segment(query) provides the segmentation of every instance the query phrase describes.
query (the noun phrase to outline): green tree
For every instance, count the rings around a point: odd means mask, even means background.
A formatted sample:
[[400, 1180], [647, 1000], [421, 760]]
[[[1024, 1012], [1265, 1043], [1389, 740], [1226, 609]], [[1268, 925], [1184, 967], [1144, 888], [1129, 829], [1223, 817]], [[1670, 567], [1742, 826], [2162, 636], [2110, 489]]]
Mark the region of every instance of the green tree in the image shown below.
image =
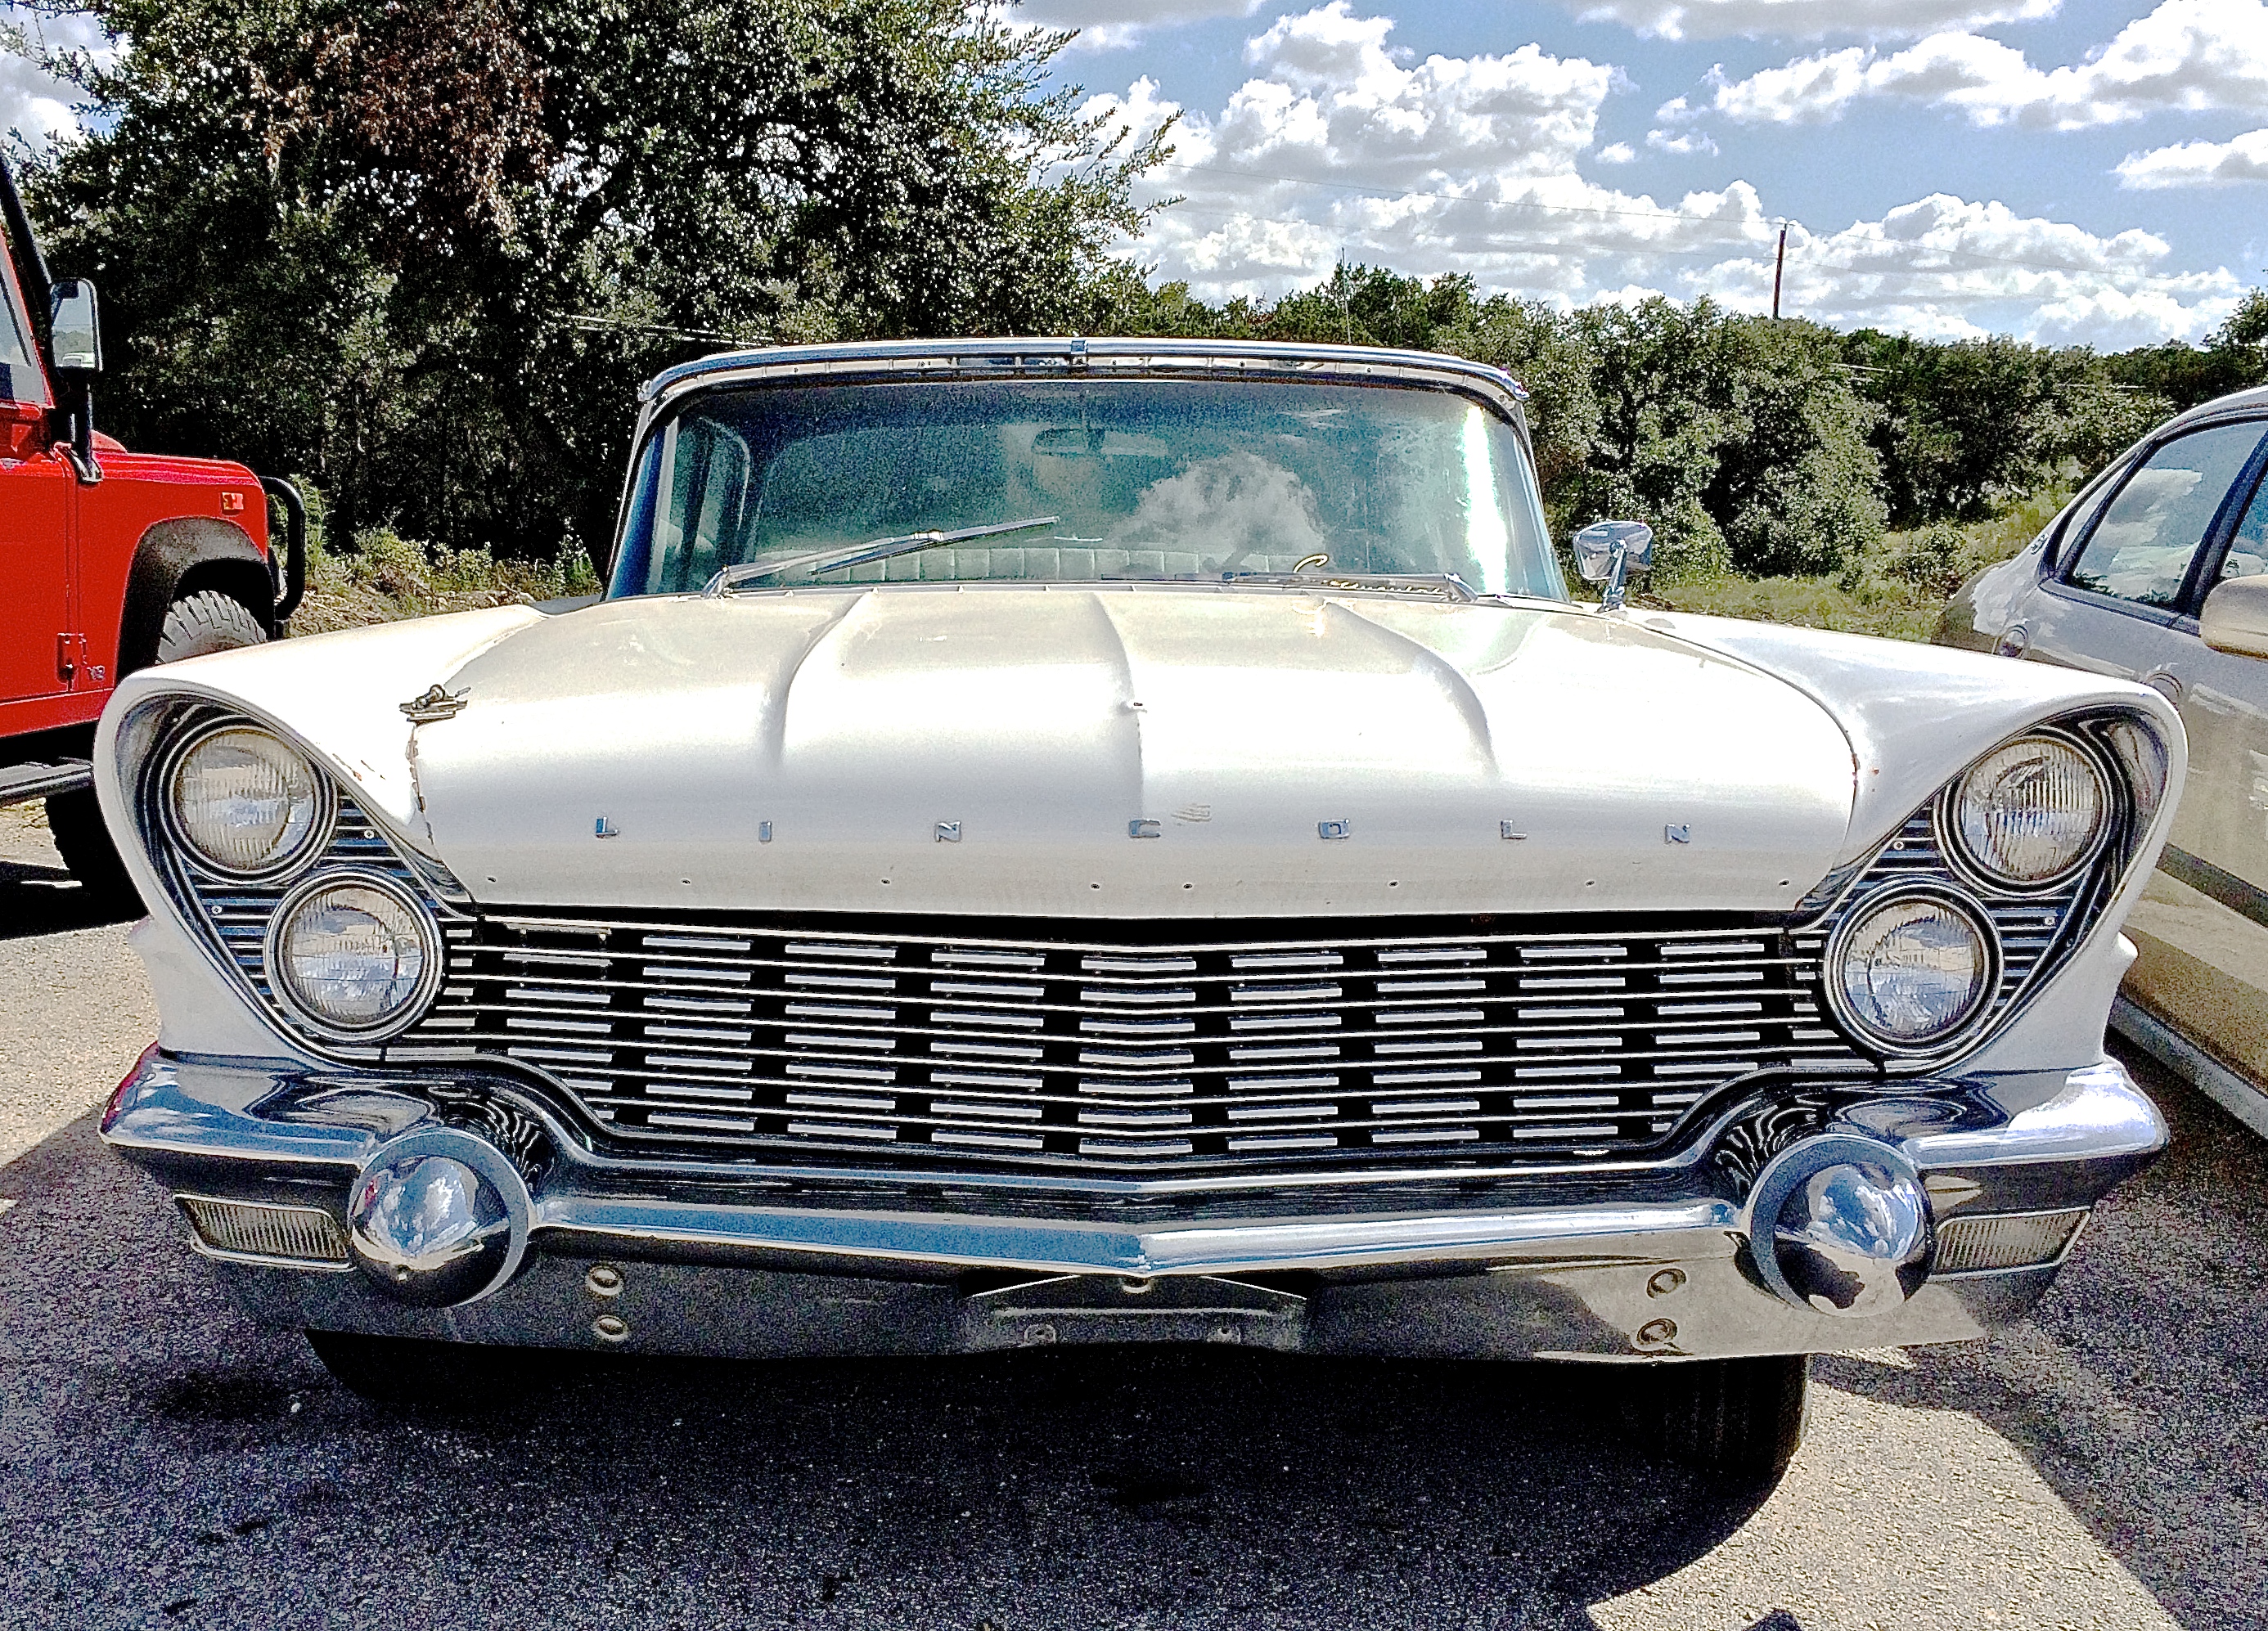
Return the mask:
[[1944, 344], [1864, 330], [1844, 337], [1845, 356], [1864, 375], [1867, 393], [1883, 409], [1873, 436], [1881, 457], [1892, 524], [1906, 528], [1940, 519], [1981, 520], [2056, 478], [2093, 470], [2175, 408], [2169, 397], [2138, 386], [2120, 359], [2103, 359], [2087, 349], [2050, 349], [2002, 336]]
[[638, 379], [674, 360], [761, 337], [1023, 332], [1077, 327], [1107, 305], [1114, 240], [1142, 224], [1130, 184], [1164, 149], [1076, 111], [1078, 90], [1045, 84], [1068, 35], [974, 19], [957, 0], [99, 0], [95, 13], [123, 46], [116, 62], [58, 62], [90, 89], [92, 134], [31, 167], [31, 190], [60, 269], [100, 278], [118, 369], [107, 399], [120, 430], [145, 444], [311, 471], [333, 492], [343, 531], [384, 520], [405, 531], [524, 552], [605, 534]]
[[1839, 335], [1810, 322], [1737, 318], [1727, 320], [1727, 393], [1738, 421], [1719, 452], [1718, 471], [1703, 500], [1723, 530], [1731, 562], [1738, 570], [1759, 574], [1822, 574], [1834, 571], [1880, 540], [1885, 521], [1880, 460], [1867, 437], [1881, 412], [1857, 393], [1841, 359]]

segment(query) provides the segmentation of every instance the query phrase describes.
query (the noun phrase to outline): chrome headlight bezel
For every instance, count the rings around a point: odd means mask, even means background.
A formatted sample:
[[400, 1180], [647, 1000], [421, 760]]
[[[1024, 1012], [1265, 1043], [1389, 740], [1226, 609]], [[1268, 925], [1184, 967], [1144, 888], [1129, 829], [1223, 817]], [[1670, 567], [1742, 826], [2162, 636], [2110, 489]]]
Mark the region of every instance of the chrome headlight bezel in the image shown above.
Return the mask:
[[[2004, 978], [2005, 955], [1997, 928], [1987, 910], [1962, 890], [1928, 882], [1895, 882], [1873, 888], [1849, 902], [1822, 953], [1820, 983], [1824, 1004], [1839, 1027], [1862, 1047], [1887, 1062], [1935, 1061], [1955, 1054], [1972, 1041], [1993, 1019]], [[1979, 940], [1985, 967], [1976, 1000], [1959, 1021], [1934, 1035], [1917, 1040], [1887, 1035], [1853, 1010], [1844, 990], [1843, 965], [1859, 932], [1881, 911], [1917, 900], [1949, 907], [1966, 919]]]
[[[2051, 894], [2064, 888], [2099, 861], [2120, 824], [2122, 777], [2117, 775], [2099, 746], [2072, 731], [2041, 725], [2021, 732], [1977, 757], [1948, 784], [1936, 801], [1934, 817], [1941, 853], [1962, 880], [1990, 895], [2023, 897]], [[2094, 775], [2100, 804], [2094, 829], [2072, 860], [2054, 872], [2036, 878], [2017, 878], [1998, 871], [1973, 850], [1964, 834], [1961, 810], [1971, 777], [1992, 757], [2033, 740], [2049, 741], [2075, 755]]]
[[[151, 790], [158, 832], [181, 859], [217, 878], [240, 884], [271, 882], [291, 876], [314, 863], [329, 842], [336, 824], [337, 796], [331, 780], [306, 752], [280, 733], [248, 717], [224, 717], [183, 733], [180, 740], [168, 746], [158, 766]], [[313, 808], [306, 831], [286, 849], [263, 865], [248, 869], [235, 867], [216, 858], [187, 831], [177, 806], [177, 779], [190, 755], [202, 746], [225, 735], [253, 734], [270, 740], [304, 764], [313, 790]]]
[[[330, 1042], [365, 1045], [386, 1040], [412, 1028], [431, 1005], [442, 983], [446, 948], [438, 922], [429, 906], [394, 879], [369, 868], [325, 867], [303, 878], [282, 897], [269, 921], [261, 950], [270, 1001], [293, 1025]], [[367, 1024], [351, 1026], [316, 1012], [293, 988], [283, 944], [296, 916], [315, 896], [333, 889], [364, 888], [387, 897], [404, 909], [417, 932], [423, 955], [420, 973], [409, 995], [394, 1010]]]

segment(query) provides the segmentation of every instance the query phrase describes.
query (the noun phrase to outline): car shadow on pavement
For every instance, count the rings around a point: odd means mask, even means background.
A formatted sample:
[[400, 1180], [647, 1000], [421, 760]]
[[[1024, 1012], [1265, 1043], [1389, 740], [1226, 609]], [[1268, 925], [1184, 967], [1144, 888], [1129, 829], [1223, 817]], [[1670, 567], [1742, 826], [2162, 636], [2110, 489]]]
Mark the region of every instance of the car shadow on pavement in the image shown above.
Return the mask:
[[0, 941], [97, 927], [137, 918], [143, 915], [138, 902], [120, 902], [92, 893], [62, 867], [27, 861], [0, 859]]
[[1837, 1357], [1815, 1362], [1815, 1381], [1904, 1408], [1968, 1412], [2018, 1450], [2097, 1540], [2183, 1625], [2261, 1625], [2268, 1613], [2268, 1552], [2257, 1515], [2268, 1505], [2268, 1355], [2251, 1291], [2268, 1227], [2268, 1145], [2199, 1094], [2114, 1040], [2114, 1047], [2169, 1120], [2173, 1142], [2159, 1163], [2100, 1206], [2067, 1270], [2031, 1319], [1983, 1342], [1907, 1349], [1904, 1367]]
[[[41, 1613], [14, 1624], [84, 1624], [83, 1605], [106, 1603], [118, 1623], [362, 1623], [342, 1610], [376, 1588], [431, 1624], [480, 1623], [511, 1581], [520, 1624], [977, 1626], [1476, 1626], [1591, 1631], [1588, 1605], [1661, 1578], [1720, 1546], [1769, 1494], [1639, 1458], [1616, 1436], [1607, 1378], [1559, 1366], [1307, 1359], [1231, 1348], [1047, 1348], [960, 1359], [708, 1363], [591, 1355], [539, 1361], [503, 1402], [455, 1412], [388, 1413], [334, 1385], [298, 1335], [247, 1324], [187, 1250], [164, 1191], [102, 1151], [90, 1115], [0, 1172], [0, 1446], [16, 1475], [0, 1479], [0, 1600]], [[1761, 1631], [1803, 1631], [1784, 1613]]]

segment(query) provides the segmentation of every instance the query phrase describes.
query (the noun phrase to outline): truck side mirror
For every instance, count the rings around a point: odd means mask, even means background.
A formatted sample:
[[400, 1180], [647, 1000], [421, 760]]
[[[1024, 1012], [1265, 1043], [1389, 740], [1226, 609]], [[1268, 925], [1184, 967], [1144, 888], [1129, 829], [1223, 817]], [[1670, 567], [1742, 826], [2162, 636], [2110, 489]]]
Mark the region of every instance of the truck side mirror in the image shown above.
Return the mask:
[[1646, 523], [1630, 520], [1605, 520], [1586, 526], [1576, 533], [1572, 541], [1579, 569], [1585, 581], [1605, 585], [1602, 605], [1609, 610], [1618, 610], [1624, 604], [1624, 582], [1628, 572], [1647, 570], [1652, 563], [1653, 533]]
[[2256, 658], [2268, 658], [2268, 575], [2223, 579], [2208, 595], [2199, 613], [2199, 636], [2207, 646], [2220, 651]]
[[89, 280], [75, 279], [55, 283], [51, 295], [50, 326], [50, 357], [57, 372], [85, 376], [98, 374], [102, 369], [98, 298], [94, 284]]

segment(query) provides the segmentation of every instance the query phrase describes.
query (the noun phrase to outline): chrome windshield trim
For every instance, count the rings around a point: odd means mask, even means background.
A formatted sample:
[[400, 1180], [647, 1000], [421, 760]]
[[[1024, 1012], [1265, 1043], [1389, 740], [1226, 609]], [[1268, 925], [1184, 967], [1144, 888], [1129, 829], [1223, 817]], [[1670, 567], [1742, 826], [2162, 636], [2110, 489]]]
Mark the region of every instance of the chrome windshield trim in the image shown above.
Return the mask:
[[640, 391], [642, 435], [645, 421], [664, 403], [686, 392], [720, 385], [846, 376], [929, 378], [958, 373], [1072, 375], [1085, 369], [1174, 374], [1196, 370], [1382, 380], [1428, 381], [1475, 390], [1493, 399], [1505, 416], [1525, 428], [1524, 392], [1509, 374], [1486, 364], [1432, 353], [1381, 348], [1230, 341], [1067, 337], [851, 342], [760, 349], [722, 353], [679, 365], [654, 377]]

